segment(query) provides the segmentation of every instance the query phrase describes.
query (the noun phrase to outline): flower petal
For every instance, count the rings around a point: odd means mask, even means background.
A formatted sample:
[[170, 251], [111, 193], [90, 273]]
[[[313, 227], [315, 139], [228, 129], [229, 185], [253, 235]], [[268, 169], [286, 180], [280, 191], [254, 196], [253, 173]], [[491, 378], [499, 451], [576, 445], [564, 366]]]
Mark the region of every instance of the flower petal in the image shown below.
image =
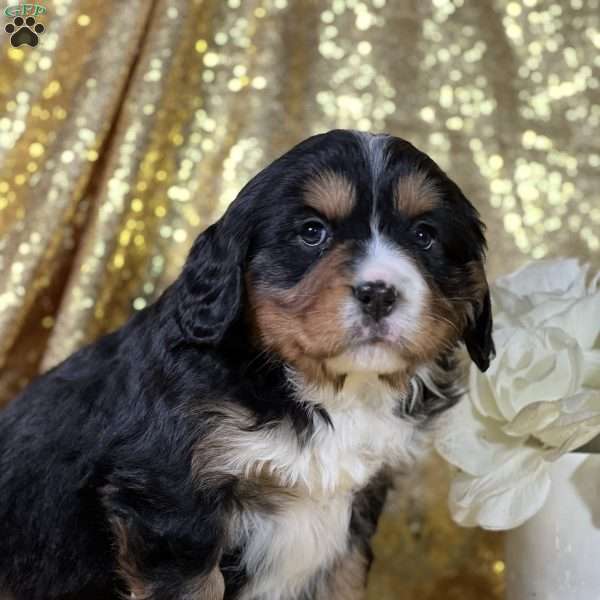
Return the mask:
[[456, 466], [468, 474], [475, 476], [483, 476], [498, 469], [505, 461], [507, 451], [517, 451], [524, 442], [524, 438], [511, 437], [503, 433], [495, 422], [478, 415], [469, 401], [461, 401], [458, 405], [447, 412], [438, 423], [435, 434], [435, 447], [438, 453], [448, 462]]
[[540, 402], [529, 405], [519, 412], [513, 420], [502, 427], [503, 432], [508, 435], [521, 437], [529, 435], [533, 436], [545, 445], [554, 448], [552, 460], [561, 455], [584, 445], [600, 433], [600, 391], [592, 390], [584, 390], [574, 395], [555, 402]]
[[514, 272], [496, 280], [495, 285], [508, 290], [515, 291], [520, 296], [529, 296], [542, 293], [556, 296], [576, 298], [585, 295], [587, 290], [586, 282], [587, 272], [587, 266], [582, 267], [577, 259], [573, 258], [550, 259], [531, 262]]
[[493, 530], [509, 529], [520, 525], [537, 512], [543, 505], [549, 492], [551, 483], [548, 466], [541, 451], [524, 447], [509, 454], [504, 464], [498, 469], [482, 477], [476, 477], [460, 472], [451, 483], [449, 499], [449, 507], [454, 520], [462, 526], [477, 526]]
[[587, 390], [581, 392], [573, 397], [565, 399], [559, 403], [560, 413], [552, 423], [534, 433], [535, 437], [548, 446], [555, 448], [555, 454], [560, 455], [584, 445], [600, 434], [600, 390]]
[[502, 429], [507, 435], [521, 437], [531, 435], [549, 426], [559, 418], [561, 413], [559, 404], [556, 402], [535, 402], [522, 409], [513, 420], [505, 424]]
[[538, 321], [538, 325], [550, 325], [565, 332], [578, 342], [581, 347], [587, 349], [592, 349], [596, 344], [600, 343], [600, 291], [595, 294], [586, 296], [575, 300], [571, 300], [568, 306], [564, 306], [560, 312], [547, 317], [543, 320]]
[[495, 320], [493, 335], [498, 355], [484, 375], [472, 367], [469, 374], [470, 389], [467, 402], [460, 404], [446, 420], [436, 436], [436, 449], [446, 460], [461, 470], [451, 484], [449, 501], [451, 512], [456, 521], [465, 526], [479, 525], [489, 529], [505, 529], [521, 524], [541, 507], [550, 489], [549, 463], [564, 454], [578, 448], [600, 434], [600, 273], [589, 282], [589, 265], [580, 265], [577, 259], [535, 261], [490, 286]]
[[[497, 343], [498, 354], [487, 373], [480, 376], [489, 380], [492, 390], [491, 394], [501, 415], [508, 421], [512, 420], [521, 410], [530, 404], [542, 401], [556, 401], [575, 394], [581, 385], [583, 377], [583, 352], [574, 340], [559, 329], [549, 328], [540, 330], [519, 328], [514, 330], [510, 336], [493, 336]], [[485, 412], [492, 415], [492, 409], [488, 407]], [[479, 384], [478, 390], [483, 389], [483, 384]]]
[[499, 410], [494, 392], [491, 383], [490, 378], [481, 373], [477, 367], [473, 365], [469, 373], [469, 399], [477, 410], [482, 416], [494, 419], [498, 421], [503, 421], [506, 419]]

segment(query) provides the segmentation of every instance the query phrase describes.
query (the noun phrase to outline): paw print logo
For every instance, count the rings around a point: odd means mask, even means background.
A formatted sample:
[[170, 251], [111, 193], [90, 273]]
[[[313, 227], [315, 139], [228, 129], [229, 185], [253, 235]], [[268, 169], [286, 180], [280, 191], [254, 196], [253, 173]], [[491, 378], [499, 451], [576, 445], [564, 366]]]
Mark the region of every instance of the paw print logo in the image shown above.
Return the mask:
[[34, 17], [30, 16], [25, 19], [19, 16], [14, 18], [13, 23], [10, 23], [5, 26], [5, 31], [9, 34], [11, 34], [10, 42], [13, 47], [17, 47], [26, 44], [32, 47], [38, 46], [39, 40], [39, 35], [43, 34], [46, 28], [41, 23], [37, 23]]

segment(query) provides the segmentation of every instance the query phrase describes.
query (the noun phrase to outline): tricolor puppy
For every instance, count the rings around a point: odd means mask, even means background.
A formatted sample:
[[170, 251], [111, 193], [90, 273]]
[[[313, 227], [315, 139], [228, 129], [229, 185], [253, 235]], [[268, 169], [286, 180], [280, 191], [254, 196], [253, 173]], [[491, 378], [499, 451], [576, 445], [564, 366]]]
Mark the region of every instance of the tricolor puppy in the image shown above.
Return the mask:
[[135, 315], [124, 327], [78, 352], [36, 381], [0, 415], [0, 588], [17, 600], [134, 598], [141, 600], [356, 600], [362, 598], [371, 557], [370, 542], [389, 484], [389, 472], [408, 463], [419, 451], [432, 418], [458, 400], [457, 352], [463, 345], [480, 369], [486, 370], [492, 351], [490, 302], [484, 271], [484, 238], [478, 214], [460, 190], [431, 159], [402, 138], [335, 130], [306, 140], [266, 168], [247, 184], [222, 218], [197, 238], [181, 275], [153, 305]]

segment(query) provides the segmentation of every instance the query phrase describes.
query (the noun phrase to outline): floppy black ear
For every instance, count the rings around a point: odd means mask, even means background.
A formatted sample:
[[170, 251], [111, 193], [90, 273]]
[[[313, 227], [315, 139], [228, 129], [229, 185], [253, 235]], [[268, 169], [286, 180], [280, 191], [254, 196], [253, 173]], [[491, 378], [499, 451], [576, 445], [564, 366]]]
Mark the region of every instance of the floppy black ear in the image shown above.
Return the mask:
[[177, 285], [177, 297], [176, 318], [182, 332], [188, 341], [200, 344], [216, 345], [220, 343], [229, 327], [240, 313], [243, 294], [243, 267], [247, 244], [245, 236], [226, 231], [222, 220], [207, 229], [195, 242], [191, 250]]
[[495, 349], [492, 336], [492, 325], [493, 327], [490, 293], [487, 289], [481, 303], [477, 307], [473, 322], [467, 326], [464, 335], [464, 340], [469, 354], [471, 358], [482, 372], [487, 370], [491, 360], [495, 355]]

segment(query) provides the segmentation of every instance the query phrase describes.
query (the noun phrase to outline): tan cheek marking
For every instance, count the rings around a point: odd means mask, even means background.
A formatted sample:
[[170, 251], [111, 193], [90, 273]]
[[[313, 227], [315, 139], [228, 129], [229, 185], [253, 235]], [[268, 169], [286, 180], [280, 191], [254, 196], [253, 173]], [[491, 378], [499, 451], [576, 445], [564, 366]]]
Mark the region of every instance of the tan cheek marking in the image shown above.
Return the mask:
[[429, 283], [427, 295], [424, 299], [422, 314], [416, 332], [405, 341], [402, 351], [403, 358], [409, 366], [409, 371], [420, 364], [433, 361], [440, 356], [454, 347], [461, 335], [463, 318], [462, 311], [449, 301]]
[[250, 317], [263, 344], [268, 348], [277, 352], [286, 360], [304, 370], [320, 372], [322, 370], [321, 359], [339, 353], [345, 345], [346, 335], [341, 318], [341, 310], [344, 302], [349, 296], [351, 282], [345, 268], [349, 252], [342, 246], [332, 250], [311, 269], [297, 285], [288, 290], [277, 290], [256, 288], [249, 281], [248, 289], [250, 309]]
[[355, 205], [355, 190], [353, 184], [343, 176], [328, 171], [318, 175], [311, 180], [306, 187], [305, 198], [306, 205], [310, 206], [329, 219], [340, 219], [350, 215]]
[[456, 288], [460, 290], [456, 298], [446, 298], [437, 290], [430, 285], [429, 293], [419, 331], [409, 345], [408, 352], [419, 360], [433, 360], [443, 352], [452, 348], [462, 336], [465, 328], [472, 317], [473, 307], [479, 304], [488, 290], [488, 286], [483, 265], [480, 261], [473, 261], [465, 266], [457, 277]]
[[439, 293], [431, 291], [427, 309], [424, 314], [421, 332], [417, 340], [421, 355], [428, 360], [433, 360], [446, 351], [452, 349], [460, 337], [462, 330], [462, 312], [458, 310]]
[[400, 178], [396, 185], [395, 196], [396, 206], [398, 211], [411, 218], [416, 217], [433, 209], [440, 204], [440, 196], [434, 181], [425, 173], [420, 171], [416, 171]]

